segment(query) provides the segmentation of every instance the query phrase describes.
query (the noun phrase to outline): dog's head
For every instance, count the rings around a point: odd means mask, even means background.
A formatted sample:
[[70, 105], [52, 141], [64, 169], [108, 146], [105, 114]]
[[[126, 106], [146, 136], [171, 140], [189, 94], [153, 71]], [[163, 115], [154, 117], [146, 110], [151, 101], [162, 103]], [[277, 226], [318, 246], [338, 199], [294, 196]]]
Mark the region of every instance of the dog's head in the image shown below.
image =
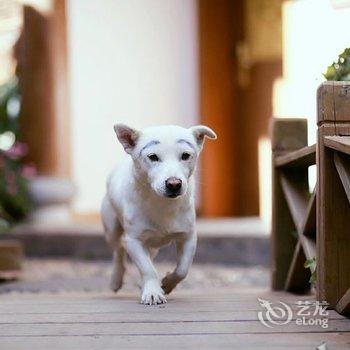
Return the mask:
[[146, 180], [157, 194], [169, 198], [176, 198], [186, 193], [188, 186], [188, 180], [192, 175], [195, 168], [198, 156], [203, 146], [204, 138], [216, 139], [216, 135], [212, 129], [202, 125], [195, 126], [188, 129], [171, 125], [146, 128], [141, 132], [122, 124], [115, 124], [114, 129], [120, 142], [127, 153], [131, 155], [137, 172]]

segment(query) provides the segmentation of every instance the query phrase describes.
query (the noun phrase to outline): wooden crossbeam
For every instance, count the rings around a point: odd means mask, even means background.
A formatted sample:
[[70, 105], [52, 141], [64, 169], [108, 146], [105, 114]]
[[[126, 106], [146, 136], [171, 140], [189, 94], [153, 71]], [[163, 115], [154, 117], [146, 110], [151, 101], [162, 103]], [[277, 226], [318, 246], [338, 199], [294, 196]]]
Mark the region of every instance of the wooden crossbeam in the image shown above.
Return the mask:
[[316, 161], [316, 144], [304, 147], [295, 151], [282, 155], [276, 157], [274, 162], [276, 167], [302, 167], [300, 166], [307, 167], [313, 165], [315, 165]]
[[349, 201], [350, 203], [350, 160], [348, 156], [335, 152], [334, 155], [334, 162], [338, 173], [344, 188], [346, 194]]
[[308, 259], [314, 258], [316, 255], [315, 233], [316, 229], [315, 225], [316, 215], [316, 192], [314, 190], [309, 200], [307, 198], [308, 194], [302, 186], [289, 180], [288, 176], [281, 174], [281, 182], [283, 191], [286, 197], [286, 200], [292, 216], [298, 235], [300, 241], [306, 257]]
[[350, 136], [325, 136], [324, 139], [324, 145], [329, 148], [331, 148], [340, 152], [350, 155]]
[[303, 266], [306, 260], [304, 252], [301, 245], [299, 240], [296, 245], [294, 253], [289, 269], [285, 283], [285, 290], [290, 292], [299, 293], [304, 293], [310, 288], [310, 284], [308, 283], [310, 276], [310, 271]]
[[[305, 254], [306, 259], [310, 260], [316, 257], [316, 241], [302, 234], [299, 235], [300, 242], [302, 246], [303, 250]], [[310, 268], [311, 272], [314, 272], [314, 268]]]
[[[307, 173], [300, 170], [300, 172], [281, 172], [280, 177], [282, 189], [284, 194], [291, 214], [296, 228], [299, 233], [303, 233], [303, 231], [307, 217], [305, 215], [312, 215], [312, 206], [309, 205], [309, 191], [307, 185]], [[302, 182], [300, 177], [304, 178]]]
[[[307, 146], [307, 120], [296, 118], [273, 118], [270, 123], [272, 155], [273, 153], [272, 191], [273, 195], [272, 200], [271, 260], [271, 275], [272, 289], [277, 290], [284, 289], [288, 273], [293, 256], [296, 242], [296, 237], [291, 234], [296, 228], [290, 210], [287, 203], [285, 194], [282, 188], [282, 182], [280, 176], [281, 172], [287, 171], [287, 168], [278, 168], [275, 163], [275, 159], [290, 152], [293, 152]], [[308, 174], [307, 169], [292, 168], [288, 168], [288, 172], [293, 173], [293, 177], [308, 187]]]
[[350, 288], [349, 288], [342, 298], [337, 303], [335, 308], [337, 312], [341, 314], [348, 315], [350, 314]]
[[285, 290], [300, 293], [304, 292], [310, 288], [309, 277], [310, 279], [310, 272], [315, 272], [314, 266], [307, 270], [304, 266], [306, 259], [313, 259], [316, 255], [316, 243], [315, 239], [316, 231], [316, 190], [314, 190], [310, 198], [307, 186], [307, 176], [305, 173], [302, 179], [296, 175], [300, 172], [291, 172], [292, 169], [288, 169], [288, 173], [281, 171], [280, 176], [281, 186], [289, 209], [298, 234], [298, 240], [290, 266], [288, 272], [285, 284]]
[[288, 176], [285, 172], [281, 172], [280, 175], [281, 185], [291, 214], [298, 233], [301, 233], [304, 225], [305, 219], [305, 214], [308, 209], [309, 192], [305, 185], [304, 181], [302, 182], [298, 179], [294, 177], [295, 174], [288, 173]]
[[315, 188], [310, 197], [307, 208], [306, 215], [304, 222], [302, 226], [302, 232], [305, 236], [310, 237], [314, 239], [316, 239], [316, 188]]

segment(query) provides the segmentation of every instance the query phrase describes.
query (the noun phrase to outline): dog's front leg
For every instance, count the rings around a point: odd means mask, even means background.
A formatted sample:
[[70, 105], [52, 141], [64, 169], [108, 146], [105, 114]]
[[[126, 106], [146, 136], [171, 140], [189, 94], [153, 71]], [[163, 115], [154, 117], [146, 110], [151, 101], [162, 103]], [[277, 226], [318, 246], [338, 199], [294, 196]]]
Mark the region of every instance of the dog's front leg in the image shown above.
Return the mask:
[[126, 234], [124, 240], [125, 246], [128, 253], [131, 258], [138, 268], [140, 272], [142, 279], [142, 288], [141, 303], [149, 305], [166, 303], [166, 299], [163, 291], [160, 284], [157, 272], [154, 267], [149, 254], [143, 243], [136, 238], [131, 237]]
[[175, 288], [177, 284], [181, 281], [187, 276], [190, 266], [191, 266], [196, 249], [197, 241], [197, 237], [196, 232], [191, 232], [187, 237], [185, 241], [181, 240], [176, 242], [177, 254], [177, 265], [175, 269], [172, 273], [168, 273], [162, 280], [162, 288], [167, 295]]

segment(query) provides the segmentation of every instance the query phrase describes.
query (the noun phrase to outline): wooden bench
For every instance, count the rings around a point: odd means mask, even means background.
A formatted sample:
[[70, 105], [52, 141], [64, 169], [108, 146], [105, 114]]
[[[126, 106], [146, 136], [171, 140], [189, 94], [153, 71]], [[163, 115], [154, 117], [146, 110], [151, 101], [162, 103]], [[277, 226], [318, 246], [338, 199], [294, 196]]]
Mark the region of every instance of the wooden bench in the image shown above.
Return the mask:
[[[272, 247], [272, 289], [303, 293], [310, 288], [309, 279], [314, 267], [310, 271], [304, 268], [305, 260], [316, 258], [317, 267], [316, 290], [318, 300], [327, 302], [340, 313], [350, 313], [350, 82], [325, 82], [319, 88], [317, 94], [318, 124], [317, 145], [307, 146], [307, 121], [303, 119], [273, 119], [271, 125], [271, 134], [273, 165], [273, 202], [271, 243]], [[308, 166], [317, 165], [317, 184], [315, 190], [309, 191]]]

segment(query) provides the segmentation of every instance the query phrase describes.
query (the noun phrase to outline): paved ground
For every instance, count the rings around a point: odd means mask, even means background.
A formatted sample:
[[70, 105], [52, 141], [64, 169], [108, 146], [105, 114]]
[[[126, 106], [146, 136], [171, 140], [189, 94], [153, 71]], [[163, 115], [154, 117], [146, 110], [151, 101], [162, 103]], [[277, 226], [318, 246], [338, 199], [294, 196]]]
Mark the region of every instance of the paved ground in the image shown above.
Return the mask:
[[[27, 259], [25, 263], [22, 277], [20, 281], [16, 281], [9, 283], [0, 283], [0, 293], [19, 292], [67, 292], [71, 291], [98, 292], [105, 292], [109, 290], [109, 280], [111, 272], [111, 264], [108, 262], [99, 262], [73, 261], [66, 259], [62, 260], [44, 259]], [[188, 278], [179, 285], [177, 289], [179, 291], [204, 290], [208, 288], [213, 289], [243, 287], [267, 287], [269, 284], [269, 270], [265, 267], [229, 267], [210, 264], [204, 265], [194, 264], [191, 269]], [[123, 291], [130, 292], [138, 292], [139, 275], [137, 271], [131, 263], [128, 267]], [[169, 263], [158, 263], [157, 267], [161, 276], [172, 270], [173, 265]]]

